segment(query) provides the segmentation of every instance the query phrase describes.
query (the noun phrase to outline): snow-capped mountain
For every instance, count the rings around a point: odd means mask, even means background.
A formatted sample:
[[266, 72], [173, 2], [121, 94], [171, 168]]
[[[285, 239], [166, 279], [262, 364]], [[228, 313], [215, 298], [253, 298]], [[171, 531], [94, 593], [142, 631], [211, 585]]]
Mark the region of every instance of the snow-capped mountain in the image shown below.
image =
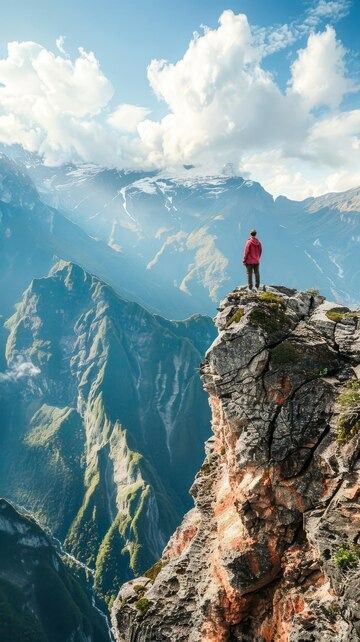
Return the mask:
[[[262, 281], [269, 284], [286, 281], [291, 286], [318, 289], [333, 299], [350, 304], [359, 302], [360, 228], [360, 205], [359, 188], [297, 202], [281, 197], [275, 199], [257, 183], [230, 174], [202, 176], [193, 166], [170, 172], [140, 172], [102, 168], [94, 165], [45, 167], [36, 156], [10, 150], [27, 170], [36, 186], [41, 200], [57, 210], [67, 224], [74, 223], [86, 233], [88, 242], [97, 248], [86, 253], [94, 257], [101, 254], [102, 271], [73, 254], [59, 252], [60, 257], [77, 261], [115, 286], [121, 293], [167, 316], [180, 318], [198, 311], [213, 315], [218, 302], [228, 289], [244, 282], [245, 276], [242, 264], [242, 249], [250, 227], [256, 226], [263, 244]], [[112, 268], [104, 272], [110, 261]]]
[[0, 154], [0, 314], [4, 320], [11, 314], [13, 306], [32, 278], [46, 275], [51, 266], [60, 258], [75, 261], [114, 287], [117, 292], [127, 299], [140, 302], [152, 310], [173, 318], [182, 318], [197, 311], [196, 302], [191, 300], [182, 293], [169, 286], [163, 277], [155, 281], [152, 274], [143, 269], [140, 261], [136, 256], [117, 251], [101, 240], [94, 239], [82, 228], [56, 209], [44, 203], [40, 197], [24, 166]]
[[196, 300], [198, 311], [212, 314], [218, 301], [228, 289], [244, 281], [245, 277], [242, 265], [242, 248], [251, 227], [257, 227], [264, 246], [262, 273], [264, 283], [274, 283], [286, 280], [289, 285], [304, 288], [316, 288], [334, 299], [349, 303], [358, 302], [360, 297], [358, 288], [360, 257], [360, 208], [359, 189], [337, 194], [331, 194], [298, 202], [281, 197], [276, 200], [257, 183], [233, 175], [199, 176], [194, 168], [184, 169], [180, 172], [146, 173], [127, 172], [85, 165], [77, 168], [73, 166], [58, 168], [30, 167], [29, 171], [44, 199], [61, 210], [89, 234], [105, 242], [114, 250], [132, 259], [156, 280], [164, 279], [174, 294], [180, 291], [188, 295], [189, 300]]

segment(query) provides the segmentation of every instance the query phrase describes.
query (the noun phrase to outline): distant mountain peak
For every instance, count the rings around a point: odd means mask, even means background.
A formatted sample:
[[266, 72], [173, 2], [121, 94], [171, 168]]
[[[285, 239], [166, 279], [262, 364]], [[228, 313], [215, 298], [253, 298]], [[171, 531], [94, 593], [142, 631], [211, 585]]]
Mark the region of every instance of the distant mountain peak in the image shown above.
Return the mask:
[[[209, 432], [209, 411], [198, 373], [201, 358], [214, 336], [212, 319], [198, 315], [184, 321], [170, 321], [148, 311], [137, 303], [124, 300], [108, 285], [73, 262], [60, 260], [51, 269], [48, 276], [33, 279], [7, 325], [9, 331], [6, 352], [9, 373], [14, 363], [28, 364], [27, 377], [13, 377], [7, 384], [5, 408], [1, 408], [5, 451], [0, 468], [0, 484], [9, 496], [34, 511], [52, 532], [66, 543], [67, 550], [95, 571], [96, 590], [103, 600], [110, 600], [120, 582], [151, 566], [160, 554], [166, 540], [189, 505], [188, 489], [203, 453], [203, 443]], [[16, 438], [8, 442], [8, 436], [14, 435], [16, 425]]]
[[20, 165], [9, 158], [4, 154], [0, 152], [0, 202], [16, 207], [20, 206], [34, 208], [34, 202], [38, 199], [38, 193], [32, 181], [24, 168]]

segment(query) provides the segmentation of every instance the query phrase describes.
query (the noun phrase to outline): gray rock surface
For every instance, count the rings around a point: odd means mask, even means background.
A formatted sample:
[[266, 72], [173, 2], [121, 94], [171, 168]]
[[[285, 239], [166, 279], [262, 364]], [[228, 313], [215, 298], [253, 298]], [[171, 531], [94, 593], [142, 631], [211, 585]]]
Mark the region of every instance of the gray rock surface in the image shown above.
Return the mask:
[[139, 596], [127, 596], [122, 588], [111, 613], [117, 642], [315, 642], [319, 640], [354, 642], [360, 635], [359, 590], [360, 570], [359, 451], [360, 447], [359, 314], [345, 309], [334, 316], [335, 304], [330, 304], [315, 292], [299, 292], [282, 287], [273, 287], [264, 292], [250, 293], [243, 288], [236, 289], [221, 303], [216, 321], [219, 335], [207, 353], [202, 369], [204, 385], [209, 394], [212, 411], [214, 438], [207, 442], [205, 461], [192, 487], [195, 504], [169, 542], [157, 567], [157, 573], [151, 572], [152, 584], [143, 587]]

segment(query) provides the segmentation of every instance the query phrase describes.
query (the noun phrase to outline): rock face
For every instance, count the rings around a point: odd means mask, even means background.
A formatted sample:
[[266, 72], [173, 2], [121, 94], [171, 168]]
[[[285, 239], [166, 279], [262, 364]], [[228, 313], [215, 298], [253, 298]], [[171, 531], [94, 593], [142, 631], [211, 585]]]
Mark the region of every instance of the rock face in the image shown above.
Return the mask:
[[345, 309], [336, 309], [315, 292], [303, 292], [277, 287], [261, 293], [250, 293], [243, 289], [234, 290], [221, 305], [217, 320], [219, 335], [207, 353], [202, 369], [203, 381], [210, 398], [214, 435], [207, 443], [207, 455], [192, 487], [195, 504], [169, 542], [158, 565], [144, 578], [122, 587], [113, 608], [112, 619], [118, 642], [312, 642], [323, 641], [354, 642], [360, 637], [360, 567], [359, 454], [360, 432], [360, 344], [359, 316]]
[[110, 642], [110, 635], [104, 616], [91, 604], [91, 600], [73, 573], [62, 560], [51, 541], [34, 520], [16, 510], [5, 499], [0, 499], [0, 638], [2, 642]]
[[203, 458], [203, 443], [210, 433], [210, 412], [198, 371], [201, 360], [216, 333], [211, 319], [197, 316], [182, 322], [170, 321], [151, 314], [139, 305], [120, 299], [112, 289], [73, 263], [59, 262], [47, 278], [35, 279], [24, 294], [15, 314], [7, 323], [9, 334], [6, 351], [8, 370], [0, 376], [0, 407], [2, 414], [0, 430], [1, 459], [0, 466], [0, 493], [33, 513], [39, 522], [65, 543], [68, 551], [95, 570], [95, 584], [98, 594], [107, 600], [116, 594], [119, 584], [144, 571], [158, 559], [167, 540], [191, 505], [188, 490]]

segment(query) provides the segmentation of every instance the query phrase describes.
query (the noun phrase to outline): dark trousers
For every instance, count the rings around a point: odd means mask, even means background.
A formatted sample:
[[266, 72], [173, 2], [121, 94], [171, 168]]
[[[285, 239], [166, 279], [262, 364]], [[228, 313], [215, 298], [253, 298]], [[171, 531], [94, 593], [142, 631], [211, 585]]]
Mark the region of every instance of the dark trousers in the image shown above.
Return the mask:
[[260, 283], [260, 275], [259, 264], [254, 265], [252, 264], [246, 264], [245, 266], [247, 271], [248, 283], [249, 288], [253, 290], [253, 274], [255, 277], [255, 287], [259, 289]]

